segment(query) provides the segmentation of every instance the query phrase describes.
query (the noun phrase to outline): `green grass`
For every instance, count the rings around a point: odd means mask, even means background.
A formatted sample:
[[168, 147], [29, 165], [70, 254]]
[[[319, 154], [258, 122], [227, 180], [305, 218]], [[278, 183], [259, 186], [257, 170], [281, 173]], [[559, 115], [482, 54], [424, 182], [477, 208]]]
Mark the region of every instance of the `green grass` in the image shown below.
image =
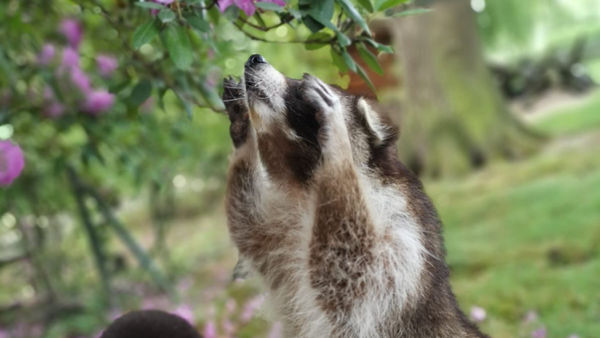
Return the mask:
[[542, 119], [537, 123], [537, 127], [542, 131], [553, 135], [568, 134], [595, 129], [600, 127], [600, 92], [596, 92], [582, 103], [574, 107], [570, 107], [552, 114]]
[[[600, 131], [580, 136], [569, 135], [569, 139], [580, 138], [578, 142], [555, 141], [539, 154], [524, 161], [497, 164], [462, 180], [449, 180], [426, 183], [427, 190], [434, 200], [445, 226], [445, 237], [454, 288], [462, 307], [467, 311], [474, 305], [485, 307], [489, 315], [481, 327], [495, 337], [529, 337], [532, 330], [543, 325], [548, 329], [548, 337], [565, 337], [575, 333], [582, 337], [597, 337], [600, 329]], [[576, 110], [555, 115], [542, 123], [546, 130], [563, 133], [589, 130], [589, 125], [583, 122], [593, 120], [589, 117], [600, 115], [600, 96], [596, 95], [590, 102]], [[540, 319], [533, 323], [523, 324], [523, 316], [530, 310], [537, 312]]]

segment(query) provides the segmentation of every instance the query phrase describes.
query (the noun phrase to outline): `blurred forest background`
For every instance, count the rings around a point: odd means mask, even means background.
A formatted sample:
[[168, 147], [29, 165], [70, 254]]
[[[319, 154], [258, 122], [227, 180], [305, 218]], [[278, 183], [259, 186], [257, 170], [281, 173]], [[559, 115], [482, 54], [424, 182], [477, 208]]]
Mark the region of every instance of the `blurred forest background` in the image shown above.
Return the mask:
[[[224, 182], [231, 145], [219, 95], [223, 75], [241, 75], [246, 57], [259, 52], [282, 73], [295, 78], [307, 72], [360, 94], [377, 95], [401, 127], [399, 155], [421, 177], [442, 218], [453, 285], [462, 309], [493, 337], [598, 337], [600, 326], [600, 96], [600, 2], [593, 0], [414, 0], [239, 1], [225, 10], [226, 1], [160, 0], [139, 3], [134, 0], [29, 1], [9, 0], [0, 2], [0, 268], [0, 337], [94, 337], [119, 314], [134, 309], [158, 308], [176, 313], [191, 321], [206, 337], [279, 337], [280, 324], [268, 322], [262, 290], [256, 280], [231, 281], [237, 254], [228, 238], [223, 207]], [[25, 163], [22, 173], [15, 163], [22, 152]]]

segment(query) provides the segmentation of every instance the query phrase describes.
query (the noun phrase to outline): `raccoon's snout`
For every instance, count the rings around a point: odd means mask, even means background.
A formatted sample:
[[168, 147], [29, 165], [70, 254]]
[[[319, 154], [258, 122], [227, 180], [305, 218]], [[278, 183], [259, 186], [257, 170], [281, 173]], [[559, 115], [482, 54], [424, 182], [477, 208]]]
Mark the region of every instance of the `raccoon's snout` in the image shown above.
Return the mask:
[[264, 57], [259, 54], [254, 54], [249, 57], [245, 64], [245, 68], [250, 68], [258, 64], [264, 64], [268, 62], [264, 59]]

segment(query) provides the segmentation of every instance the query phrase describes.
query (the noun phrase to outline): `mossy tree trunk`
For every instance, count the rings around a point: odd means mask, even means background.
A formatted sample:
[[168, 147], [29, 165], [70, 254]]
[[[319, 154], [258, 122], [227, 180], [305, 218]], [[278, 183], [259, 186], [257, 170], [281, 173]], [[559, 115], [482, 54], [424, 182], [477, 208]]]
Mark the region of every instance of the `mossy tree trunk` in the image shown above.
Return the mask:
[[504, 157], [514, 158], [525, 154], [535, 149], [540, 140], [523, 127], [516, 118], [511, 115], [485, 63], [475, 21], [475, 16], [467, 0], [442, 0], [435, 4], [431, 13], [398, 18], [392, 25], [395, 47], [402, 69], [403, 108], [400, 117], [401, 131], [401, 157], [418, 173], [430, 176], [450, 175], [462, 173], [496, 158]]

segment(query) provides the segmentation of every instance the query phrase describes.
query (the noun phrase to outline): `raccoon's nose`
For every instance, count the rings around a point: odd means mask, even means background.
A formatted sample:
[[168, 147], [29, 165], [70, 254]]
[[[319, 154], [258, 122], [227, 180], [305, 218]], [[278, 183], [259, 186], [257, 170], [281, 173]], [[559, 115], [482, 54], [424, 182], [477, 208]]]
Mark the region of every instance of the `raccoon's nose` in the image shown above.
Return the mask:
[[251, 67], [257, 64], [266, 63], [268, 62], [259, 54], [254, 54], [252, 55], [251, 55], [245, 64], [245, 67]]

